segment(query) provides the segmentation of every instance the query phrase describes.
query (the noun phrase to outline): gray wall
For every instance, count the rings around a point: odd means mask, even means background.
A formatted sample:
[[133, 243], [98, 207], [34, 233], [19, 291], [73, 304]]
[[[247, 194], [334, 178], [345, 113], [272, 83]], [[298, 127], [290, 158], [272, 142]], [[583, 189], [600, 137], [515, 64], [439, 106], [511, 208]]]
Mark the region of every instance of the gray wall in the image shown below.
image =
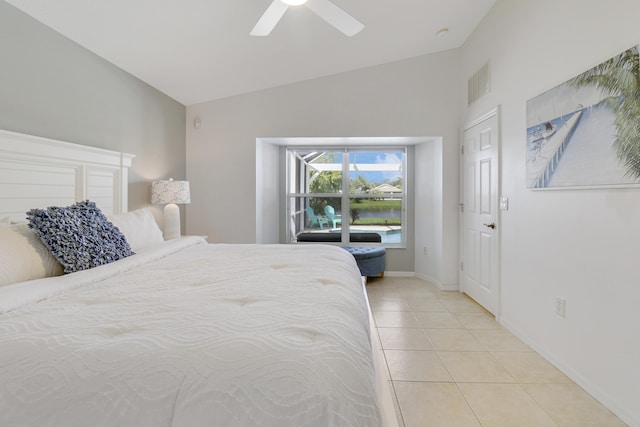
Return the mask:
[[[272, 192], [277, 175], [269, 172], [269, 167], [256, 168], [257, 138], [398, 136], [441, 137], [443, 142], [439, 154], [445, 165], [441, 170], [440, 188], [429, 193], [442, 198], [434, 202], [439, 208], [440, 227], [443, 231], [439, 242], [428, 241], [428, 236], [415, 226], [417, 232], [410, 236], [407, 249], [394, 249], [387, 252], [388, 270], [399, 272], [417, 272], [442, 284], [457, 286], [458, 146], [460, 104], [465, 86], [459, 83], [460, 51], [449, 51], [368, 68], [191, 106], [187, 107], [187, 155], [188, 177], [192, 184], [192, 203], [187, 209], [187, 233], [209, 235], [209, 242], [254, 243], [258, 234], [265, 235], [265, 230], [257, 225], [256, 215], [272, 215], [269, 223], [278, 228], [277, 210], [265, 209], [272, 198], [258, 193], [265, 188], [265, 179]], [[434, 272], [421, 254], [416, 260], [415, 247], [428, 247], [431, 253], [440, 257], [442, 268]], [[423, 224], [423, 218], [414, 218], [411, 211], [408, 218], [412, 231], [415, 223]], [[433, 162], [418, 162], [414, 168], [432, 167]], [[415, 187], [416, 200], [423, 196], [425, 190]], [[192, 124], [196, 117], [200, 118], [201, 127], [196, 129]], [[430, 200], [421, 205], [432, 205]]]
[[0, 1], [0, 118], [0, 129], [67, 141], [102, 148], [129, 152], [136, 155], [129, 177], [129, 210], [150, 204], [150, 180], [171, 177], [182, 179], [186, 174], [185, 147], [185, 107], [167, 96], [52, 30], [7, 3]]

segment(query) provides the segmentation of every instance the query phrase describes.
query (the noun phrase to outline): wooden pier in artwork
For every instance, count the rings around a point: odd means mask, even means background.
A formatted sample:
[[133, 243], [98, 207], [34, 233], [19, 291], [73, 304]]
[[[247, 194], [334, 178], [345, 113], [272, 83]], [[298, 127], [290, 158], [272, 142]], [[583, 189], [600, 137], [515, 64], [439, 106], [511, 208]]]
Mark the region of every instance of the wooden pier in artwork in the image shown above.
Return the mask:
[[568, 120], [550, 137], [540, 141], [535, 153], [527, 163], [527, 184], [528, 188], [543, 188], [547, 186], [582, 116], [583, 112], [578, 111]]

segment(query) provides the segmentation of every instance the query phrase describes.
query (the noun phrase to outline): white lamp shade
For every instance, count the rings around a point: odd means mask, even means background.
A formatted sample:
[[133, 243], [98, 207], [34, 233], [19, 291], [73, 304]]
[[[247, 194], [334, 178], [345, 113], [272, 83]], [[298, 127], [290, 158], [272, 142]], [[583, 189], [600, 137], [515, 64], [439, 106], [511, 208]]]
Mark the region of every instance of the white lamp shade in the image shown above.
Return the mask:
[[151, 200], [152, 204], [168, 204], [172, 203], [177, 204], [186, 204], [190, 203], [190, 190], [189, 181], [160, 180], [152, 181], [152, 195]]

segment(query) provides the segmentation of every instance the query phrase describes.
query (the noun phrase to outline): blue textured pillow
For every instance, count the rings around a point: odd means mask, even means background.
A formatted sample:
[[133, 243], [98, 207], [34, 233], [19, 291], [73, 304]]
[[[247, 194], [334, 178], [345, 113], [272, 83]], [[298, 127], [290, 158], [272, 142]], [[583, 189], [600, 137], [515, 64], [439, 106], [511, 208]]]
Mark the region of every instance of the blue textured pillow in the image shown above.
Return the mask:
[[89, 269], [100, 265], [107, 264], [134, 254], [122, 233], [113, 225], [93, 202], [86, 200], [67, 207], [50, 207], [46, 209], [33, 209], [26, 213], [30, 228], [34, 229], [38, 236], [51, 253], [64, 267], [64, 272], [69, 273]]

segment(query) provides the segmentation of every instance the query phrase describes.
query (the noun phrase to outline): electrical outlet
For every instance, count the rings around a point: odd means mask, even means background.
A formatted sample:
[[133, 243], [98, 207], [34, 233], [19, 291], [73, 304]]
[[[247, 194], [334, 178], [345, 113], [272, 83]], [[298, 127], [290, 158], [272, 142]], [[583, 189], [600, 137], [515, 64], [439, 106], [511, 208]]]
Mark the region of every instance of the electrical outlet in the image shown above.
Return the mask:
[[428, 251], [427, 252], [427, 247], [425, 247], [427, 246], [423, 247], [423, 254], [426, 255], [427, 255]]
[[561, 317], [565, 318], [566, 316], [566, 300], [561, 298], [556, 298], [556, 314]]

